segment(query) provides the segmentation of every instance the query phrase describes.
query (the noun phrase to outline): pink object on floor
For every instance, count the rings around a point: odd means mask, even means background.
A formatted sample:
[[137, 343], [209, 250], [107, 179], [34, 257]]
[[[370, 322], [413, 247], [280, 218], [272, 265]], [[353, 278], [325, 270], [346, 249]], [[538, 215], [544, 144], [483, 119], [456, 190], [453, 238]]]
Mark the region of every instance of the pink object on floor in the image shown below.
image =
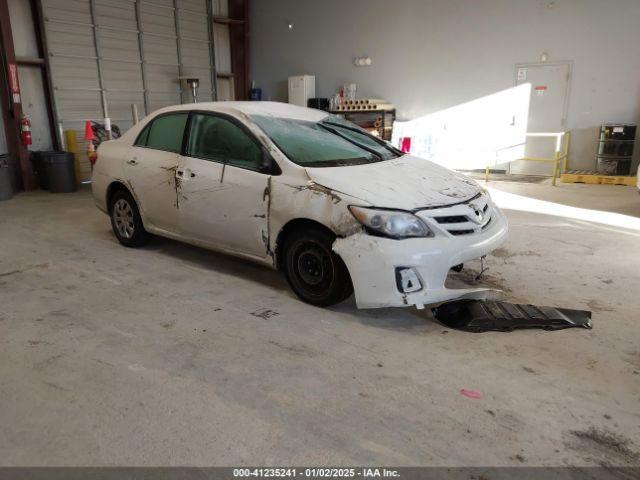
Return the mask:
[[465, 389], [461, 389], [460, 393], [464, 396], [465, 396], [472, 399], [482, 399], [483, 397], [482, 393], [479, 391]]

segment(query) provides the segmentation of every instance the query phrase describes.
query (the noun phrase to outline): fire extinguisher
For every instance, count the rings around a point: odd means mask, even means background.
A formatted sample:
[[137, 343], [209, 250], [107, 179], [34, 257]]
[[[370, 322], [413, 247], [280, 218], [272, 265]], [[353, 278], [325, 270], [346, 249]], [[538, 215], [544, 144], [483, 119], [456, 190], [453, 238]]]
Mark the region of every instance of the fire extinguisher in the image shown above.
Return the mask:
[[24, 147], [26, 147], [32, 144], [31, 122], [30, 122], [29, 118], [23, 115], [20, 120], [20, 132], [21, 142]]

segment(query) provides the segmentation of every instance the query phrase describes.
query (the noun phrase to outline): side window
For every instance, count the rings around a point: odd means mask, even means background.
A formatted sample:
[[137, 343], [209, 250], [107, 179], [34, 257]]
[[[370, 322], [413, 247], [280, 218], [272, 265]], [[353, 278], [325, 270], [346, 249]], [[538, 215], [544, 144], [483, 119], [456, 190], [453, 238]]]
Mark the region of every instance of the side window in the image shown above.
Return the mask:
[[146, 141], [146, 146], [150, 148], [180, 153], [183, 138], [184, 130], [188, 116], [188, 112], [175, 114], [164, 115], [154, 119], [148, 129]]
[[260, 170], [262, 165], [262, 152], [260, 147], [238, 126], [226, 119], [212, 115], [194, 114], [191, 124], [187, 154], [191, 156], [219, 161], [240, 167], [255, 170]]

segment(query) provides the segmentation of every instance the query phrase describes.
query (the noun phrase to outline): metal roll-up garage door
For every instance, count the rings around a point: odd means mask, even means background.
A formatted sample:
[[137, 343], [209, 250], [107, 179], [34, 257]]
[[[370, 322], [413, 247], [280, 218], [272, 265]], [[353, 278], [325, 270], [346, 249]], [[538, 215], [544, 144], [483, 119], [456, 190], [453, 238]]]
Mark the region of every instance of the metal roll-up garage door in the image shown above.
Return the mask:
[[[199, 78], [199, 85], [198, 97], [207, 100], [214, 98], [214, 90], [212, 86], [212, 81], [215, 77], [212, 42], [212, 22], [201, 21], [207, 18], [207, 2], [203, 0], [177, 0], [178, 20], [178, 31], [180, 42], [180, 62], [182, 66], [181, 76]], [[183, 90], [182, 95], [182, 102], [191, 102], [190, 93]]]
[[49, 56], [57, 117], [63, 128], [76, 130], [79, 149], [82, 153], [81, 168], [81, 180], [87, 180], [90, 175], [90, 165], [85, 155], [86, 145], [83, 140], [85, 120], [92, 120], [102, 123], [105, 115], [124, 132], [132, 125], [131, 105], [136, 104], [141, 117], [161, 107], [192, 101], [190, 92], [181, 88], [180, 78], [195, 77], [199, 79], [198, 101], [215, 100], [215, 91], [211, 84], [215, 77], [212, 42], [212, 18], [210, 0], [42, 0], [46, 38]]

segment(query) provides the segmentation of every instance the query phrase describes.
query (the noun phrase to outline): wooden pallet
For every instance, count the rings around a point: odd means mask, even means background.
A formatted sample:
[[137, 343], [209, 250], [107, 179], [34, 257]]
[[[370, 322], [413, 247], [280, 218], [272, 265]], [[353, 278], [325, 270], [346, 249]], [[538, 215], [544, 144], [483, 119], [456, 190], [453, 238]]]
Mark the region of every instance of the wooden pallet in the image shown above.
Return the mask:
[[615, 176], [601, 174], [593, 171], [583, 170], [570, 170], [561, 174], [561, 181], [564, 183], [576, 183], [595, 184], [618, 185], [635, 186], [637, 182], [637, 178], [633, 176]]

